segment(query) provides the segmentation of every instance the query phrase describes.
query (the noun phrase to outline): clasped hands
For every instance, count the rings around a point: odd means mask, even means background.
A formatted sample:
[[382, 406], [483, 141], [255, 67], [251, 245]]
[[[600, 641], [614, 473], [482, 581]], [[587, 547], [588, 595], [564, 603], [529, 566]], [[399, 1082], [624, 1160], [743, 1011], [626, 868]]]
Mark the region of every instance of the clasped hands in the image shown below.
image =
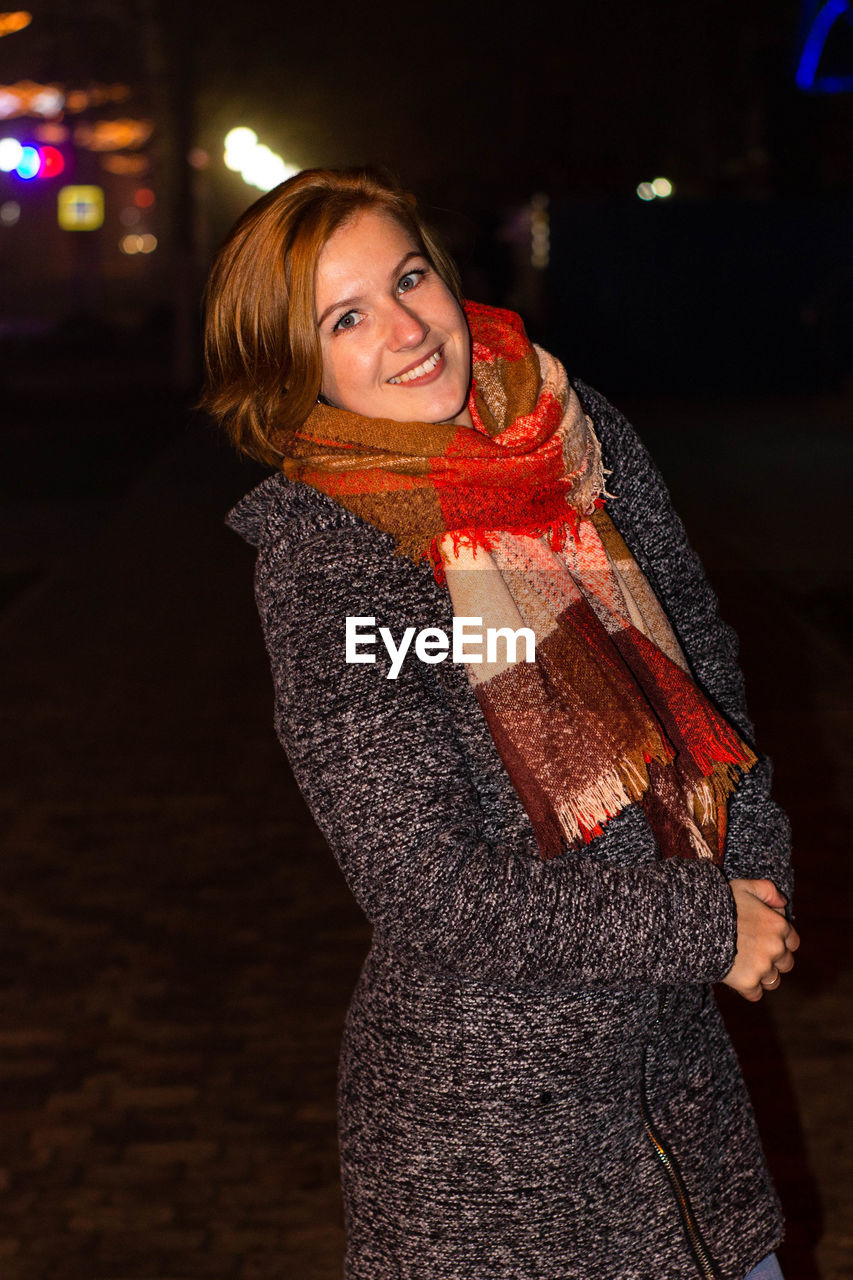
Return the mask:
[[786, 899], [769, 879], [732, 879], [729, 883], [737, 909], [737, 944], [735, 961], [722, 981], [750, 1001], [759, 1001], [766, 990], [776, 990], [782, 974], [790, 971], [794, 964], [793, 952], [801, 945], [798, 933], [784, 917]]

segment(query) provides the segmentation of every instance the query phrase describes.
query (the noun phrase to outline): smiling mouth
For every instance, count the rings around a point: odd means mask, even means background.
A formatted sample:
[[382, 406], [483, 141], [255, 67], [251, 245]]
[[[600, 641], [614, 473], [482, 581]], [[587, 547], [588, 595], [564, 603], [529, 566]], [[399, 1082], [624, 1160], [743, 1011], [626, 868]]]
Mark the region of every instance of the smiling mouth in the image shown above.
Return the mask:
[[433, 353], [417, 366], [387, 380], [390, 385], [400, 385], [423, 379], [436, 372], [443, 360], [443, 347], [439, 347]]

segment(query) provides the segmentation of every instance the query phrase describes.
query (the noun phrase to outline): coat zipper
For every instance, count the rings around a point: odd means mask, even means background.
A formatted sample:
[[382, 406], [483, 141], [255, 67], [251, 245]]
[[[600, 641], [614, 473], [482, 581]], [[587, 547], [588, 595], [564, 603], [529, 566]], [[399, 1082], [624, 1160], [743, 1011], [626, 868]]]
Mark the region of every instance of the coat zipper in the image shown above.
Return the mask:
[[675, 1157], [664, 1140], [652, 1124], [646, 1092], [646, 1049], [643, 1053], [640, 1094], [641, 1110], [646, 1132], [668, 1177], [676, 1198], [682, 1220], [693, 1255], [704, 1280], [721, 1280], [720, 1274], [715, 1265], [696, 1221], [688, 1193]]

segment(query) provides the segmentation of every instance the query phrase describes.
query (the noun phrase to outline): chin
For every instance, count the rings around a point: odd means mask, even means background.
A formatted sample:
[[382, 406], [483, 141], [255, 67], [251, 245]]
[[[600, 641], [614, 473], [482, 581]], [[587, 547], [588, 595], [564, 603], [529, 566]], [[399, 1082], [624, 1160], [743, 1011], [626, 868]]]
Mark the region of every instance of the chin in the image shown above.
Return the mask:
[[466, 393], [463, 397], [459, 398], [442, 397], [441, 401], [435, 402], [426, 410], [421, 420], [434, 423], [452, 423], [467, 409], [468, 398]]

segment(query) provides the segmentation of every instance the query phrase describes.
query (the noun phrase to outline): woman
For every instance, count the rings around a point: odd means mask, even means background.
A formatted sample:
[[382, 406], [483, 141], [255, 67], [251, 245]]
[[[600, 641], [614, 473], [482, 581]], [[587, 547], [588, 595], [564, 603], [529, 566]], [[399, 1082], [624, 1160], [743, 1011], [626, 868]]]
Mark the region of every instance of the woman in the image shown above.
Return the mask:
[[208, 404], [240, 448], [276, 470], [230, 513], [230, 525], [258, 547], [256, 594], [274, 675], [277, 730], [305, 796], [375, 934], [347, 1014], [339, 1071], [339, 1133], [349, 1280], [633, 1280], [780, 1276], [773, 1254], [783, 1225], [742, 1079], [710, 989], [719, 980], [756, 1001], [794, 965], [788, 823], [769, 796], [770, 762], [753, 754], [735, 643], [653, 465], [632, 428], [602, 397], [529, 342], [517, 315], [461, 302], [456, 273], [405, 194], [369, 171], [305, 171], [259, 200], [236, 225], [212, 269], [207, 315]]

